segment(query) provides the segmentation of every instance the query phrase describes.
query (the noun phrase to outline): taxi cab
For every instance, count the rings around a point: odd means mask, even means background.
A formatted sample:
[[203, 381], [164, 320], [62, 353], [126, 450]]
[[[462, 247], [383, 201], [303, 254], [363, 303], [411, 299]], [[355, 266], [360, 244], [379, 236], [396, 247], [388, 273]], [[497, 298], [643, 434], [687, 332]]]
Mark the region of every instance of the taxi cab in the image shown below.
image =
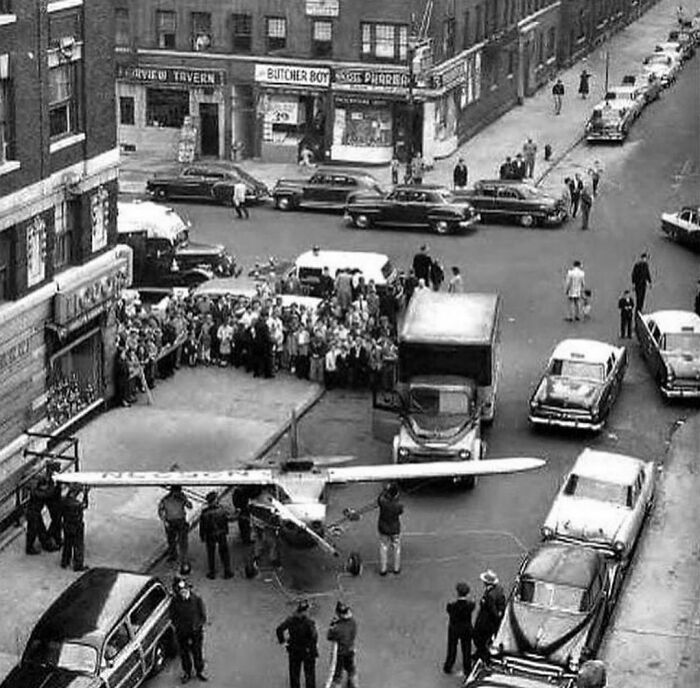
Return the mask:
[[158, 579], [150, 576], [106, 568], [95, 568], [88, 571], [67, 588], [45, 612], [34, 627], [21, 660], [1, 684], [1, 688], [137, 688], [150, 676], [160, 672], [173, 646], [173, 630], [169, 617], [169, 593]]

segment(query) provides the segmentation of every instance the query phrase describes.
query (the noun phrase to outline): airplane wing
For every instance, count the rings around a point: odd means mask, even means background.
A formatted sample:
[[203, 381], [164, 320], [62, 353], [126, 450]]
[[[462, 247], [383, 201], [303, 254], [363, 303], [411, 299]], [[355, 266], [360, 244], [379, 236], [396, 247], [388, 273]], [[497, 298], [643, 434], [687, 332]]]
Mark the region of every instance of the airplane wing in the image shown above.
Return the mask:
[[513, 458], [491, 459], [476, 461], [448, 461], [436, 462], [350, 466], [325, 469], [328, 483], [346, 483], [401, 480], [462, 477], [467, 476], [510, 473], [536, 469], [544, 465], [545, 461], [535, 458]]
[[234, 486], [257, 485], [276, 485], [279, 479], [270, 469], [259, 469], [255, 468], [223, 471], [168, 471], [164, 472], [150, 471], [116, 472], [103, 472], [97, 471], [89, 472], [73, 472], [57, 474], [53, 477], [57, 483], [72, 484], [95, 487], [143, 487], [152, 486], [156, 487], [176, 485], [185, 486]]

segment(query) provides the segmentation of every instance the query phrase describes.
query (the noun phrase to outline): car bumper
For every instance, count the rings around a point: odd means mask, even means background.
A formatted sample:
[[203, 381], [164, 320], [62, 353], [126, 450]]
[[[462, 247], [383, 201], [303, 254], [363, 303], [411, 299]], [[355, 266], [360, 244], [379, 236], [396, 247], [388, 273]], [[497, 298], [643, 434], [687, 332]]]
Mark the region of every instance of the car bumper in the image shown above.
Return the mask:
[[458, 222], [459, 229], [467, 229], [472, 227], [478, 223], [482, 219], [478, 213], [469, 218], [469, 219]]
[[544, 216], [543, 221], [546, 225], [557, 225], [563, 223], [567, 217], [567, 213], [564, 209], [558, 210], [558, 212]]
[[665, 385], [661, 385], [661, 392], [664, 397], [669, 399], [682, 398], [686, 398], [691, 399], [696, 398], [700, 398], [700, 384], [696, 387], [680, 387]]
[[552, 415], [542, 415], [531, 412], [528, 417], [530, 423], [534, 425], [586, 430], [594, 432], [598, 432], [604, 427], [604, 421], [600, 420], [561, 416], [557, 417]]
[[613, 132], [590, 132], [586, 133], [586, 140], [590, 142], [597, 141], [622, 141], [626, 138], [627, 134], [621, 131], [617, 131]]

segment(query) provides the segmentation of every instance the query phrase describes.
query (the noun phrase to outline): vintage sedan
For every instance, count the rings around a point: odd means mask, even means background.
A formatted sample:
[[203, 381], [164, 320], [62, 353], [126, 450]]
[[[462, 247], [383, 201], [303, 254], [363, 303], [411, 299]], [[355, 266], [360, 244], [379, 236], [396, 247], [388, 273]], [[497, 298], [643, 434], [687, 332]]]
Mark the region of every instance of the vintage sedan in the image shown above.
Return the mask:
[[303, 208], [329, 210], [341, 210], [345, 208], [350, 194], [360, 191], [374, 193], [380, 196], [384, 193], [377, 180], [369, 174], [361, 171], [321, 167], [309, 179], [279, 179], [271, 191], [275, 208], [285, 211]]
[[691, 311], [675, 310], [664, 310], [646, 314], [637, 312], [635, 325], [636, 333], [642, 355], [664, 398], [700, 398], [700, 317]]
[[529, 421], [536, 426], [552, 426], [600, 432], [604, 425], [620, 390], [628, 362], [627, 352], [624, 347], [616, 347], [600, 341], [583, 339], [566, 339], [557, 345], [551, 355], [544, 375], [534, 391], [529, 403]]
[[681, 244], [695, 250], [700, 250], [700, 205], [693, 206], [684, 206], [680, 211], [672, 213], [663, 213], [661, 217], [661, 229], [667, 236]]
[[407, 228], [428, 228], [439, 234], [456, 233], [473, 227], [479, 221], [479, 216], [468, 202], [458, 202], [450, 191], [444, 187], [427, 185], [411, 185], [409, 186], [398, 186], [384, 196], [358, 193], [349, 197], [345, 212], [346, 220], [359, 229], [365, 229], [373, 226]]
[[682, 62], [687, 61], [692, 55], [692, 47], [687, 42], [683, 42], [671, 40], [668, 40], [663, 42], [656, 44], [654, 50], [655, 53], [667, 53], [677, 58]]
[[625, 455], [586, 448], [578, 457], [573, 467], [564, 480], [560, 490], [541, 529], [544, 540], [554, 539], [598, 548], [624, 561], [628, 561], [641, 532], [645, 519], [653, 505], [655, 486], [655, 467], [653, 461], [646, 461]]
[[642, 89], [630, 84], [623, 84], [619, 86], [610, 86], [605, 95], [605, 100], [629, 108], [633, 118], [639, 117], [646, 103], [646, 100]]
[[526, 557], [516, 578], [501, 625], [492, 645], [492, 653], [496, 658], [511, 657], [521, 659], [524, 665], [533, 662], [545, 666], [559, 667], [573, 673], [577, 672], [582, 662], [595, 656], [617, 596], [622, 578], [622, 568], [620, 562], [593, 548], [552, 541], [544, 543]]
[[104, 568], [94, 568], [85, 573], [64, 591], [42, 616], [33, 629], [20, 662], [0, 684], [0, 688], [135, 688], [142, 685], [146, 678], [159, 672], [173, 649], [174, 635], [169, 616], [169, 593], [159, 580], [151, 576]]
[[625, 141], [635, 117], [633, 110], [627, 102], [605, 101], [595, 106], [585, 128], [586, 141], [590, 143], [605, 141], [621, 143]]
[[645, 57], [642, 62], [644, 74], [654, 73], [665, 87], [669, 86], [677, 77], [680, 69], [680, 58], [663, 52], [656, 52]]
[[502, 219], [514, 220], [526, 228], [535, 225], [559, 225], [567, 218], [566, 204], [563, 199], [543, 191], [530, 183], [517, 180], [479, 180], [469, 189], [455, 193], [454, 197], [459, 201], [465, 201], [471, 204], [484, 222], [496, 221]]
[[656, 75], [652, 72], [647, 74], [641, 74], [637, 76], [633, 75], [625, 75], [622, 80], [622, 85], [634, 87], [640, 91], [644, 99], [645, 105], [659, 98], [663, 89], [663, 85]]
[[153, 177], [146, 182], [146, 192], [156, 199], [162, 201], [171, 198], [201, 200], [210, 200], [217, 203], [231, 205], [233, 201], [233, 186], [241, 180], [246, 184], [246, 201], [251, 204], [263, 202], [269, 195], [268, 187], [240, 166], [232, 163], [210, 163], [185, 166], [180, 173], [174, 176]]

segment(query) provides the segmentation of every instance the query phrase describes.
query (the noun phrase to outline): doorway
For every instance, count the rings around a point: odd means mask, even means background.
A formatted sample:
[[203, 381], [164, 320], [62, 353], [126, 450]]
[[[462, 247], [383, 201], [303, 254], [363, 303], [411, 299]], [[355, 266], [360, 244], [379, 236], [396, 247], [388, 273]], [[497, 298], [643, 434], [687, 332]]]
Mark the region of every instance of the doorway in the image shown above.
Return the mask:
[[204, 156], [219, 156], [219, 127], [218, 104], [214, 103], [200, 103], [199, 107], [201, 146], [201, 154]]

